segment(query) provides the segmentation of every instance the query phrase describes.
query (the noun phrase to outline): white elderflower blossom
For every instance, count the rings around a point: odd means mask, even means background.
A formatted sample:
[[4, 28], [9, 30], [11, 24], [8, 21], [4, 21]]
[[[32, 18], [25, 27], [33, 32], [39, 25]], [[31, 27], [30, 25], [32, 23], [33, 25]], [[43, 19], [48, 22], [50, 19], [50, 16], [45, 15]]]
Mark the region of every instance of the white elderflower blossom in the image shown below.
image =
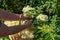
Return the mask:
[[29, 10], [33, 10], [36, 9], [31, 7], [28, 5], [21, 10], [25, 13], [29, 11]]
[[43, 21], [47, 21], [48, 20], [48, 16], [46, 15], [41, 14], [37, 16], [36, 19]]
[[26, 39], [26, 36], [22, 35], [21, 38]]

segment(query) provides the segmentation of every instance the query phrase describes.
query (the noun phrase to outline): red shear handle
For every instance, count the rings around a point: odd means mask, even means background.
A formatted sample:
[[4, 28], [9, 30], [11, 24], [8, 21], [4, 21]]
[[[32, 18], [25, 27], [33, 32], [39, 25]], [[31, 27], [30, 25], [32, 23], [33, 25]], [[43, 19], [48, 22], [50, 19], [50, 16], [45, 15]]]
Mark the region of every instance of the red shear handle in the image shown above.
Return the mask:
[[4, 10], [0, 10], [0, 20], [11, 20], [9, 21], [14, 20], [30, 20], [31, 19], [28, 15], [22, 14], [15, 14]]
[[18, 15], [17, 13], [17, 15], [13, 13], [3, 10], [0, 10], [0, 20], [19, 20], [20, 18]]

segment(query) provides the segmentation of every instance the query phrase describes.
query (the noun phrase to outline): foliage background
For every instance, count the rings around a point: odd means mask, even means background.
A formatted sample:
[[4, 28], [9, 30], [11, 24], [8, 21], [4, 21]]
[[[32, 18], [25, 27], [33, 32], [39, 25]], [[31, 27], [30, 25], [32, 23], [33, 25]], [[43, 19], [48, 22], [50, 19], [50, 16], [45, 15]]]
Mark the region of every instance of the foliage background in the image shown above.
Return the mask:
[[[55, 29], [54, 29], [54, 33], [52, 35], [56, 34], [56, 35], [58, 35], [58, 36], [53, 37], [53, 39], [46, 39], [48, 35], [49, 36], [49, 35], [43, 34], [43, 36], [41, 36], [42, 35], [42, 32], [37, 33], [39, 31], [39, 29], [36, 27], [37, 28], [37, 32], [35, 33], [35, 38], [33, 40], [44, 40], [45, 38], [46, 40], [60, 40], [60, 0], [3, 0], [1, 1], [0, 9], [4, 9], [4, 10], [7, 10], [12, 12], [20, 14], [20, 13], [24, 13], [22, 12], [22, 9], [24, 6], [30, 5], [31, 7], [35, 7], [39, 9], [38, 12], [41, 13], [41, 11], [43, 11], [42, 14], [45, 14], [48, 15], [49, 19], [47, 22], [40, 22], [40, 24], [42, 24], [41, 26], [43, 26], [44, 23], [46, 25], [46, 24], [49, 25], [52, 24], [52, 26], [54, 26]], [[7, 37], [3, 37], [2, 40], [9, 40], [9, 38]], [[36, 26], [38, 24], [35, 22], [34, 24]], [[51, 6], [54, 5], [54, 7]], [[42, 8], [42, 10], [40, 10]], [[52, 9], [51, 11], [50, 9]], [[46, 10], [48, 10], [46, 11]], [[42, 31], [40, 30], [40, 31]], [[46, 2], [47, 2], [47, 3]], [[39, 8], [40, 8], [40, 9]], [[35, 10], [36, 11], [36, 10]], [[36, 23], [36, 24], [35, 24]]]

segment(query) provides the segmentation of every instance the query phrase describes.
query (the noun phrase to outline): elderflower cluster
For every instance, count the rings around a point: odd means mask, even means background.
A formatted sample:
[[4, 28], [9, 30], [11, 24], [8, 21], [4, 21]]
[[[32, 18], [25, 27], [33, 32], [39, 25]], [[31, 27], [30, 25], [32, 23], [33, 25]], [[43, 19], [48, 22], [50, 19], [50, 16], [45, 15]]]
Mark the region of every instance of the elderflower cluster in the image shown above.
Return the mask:
[[33, 8], [28, 5], [21, 10], [25, 13], [31, 10], [34, 10], [34, 8]]
[[48, 16], [46, 15], [41, 14], [36, 17], [37, 20], [46, 21], [48, 20]]
[[4, 24], [8, 26], [8, 27], [11, 26], [15, 26], [19, 25], [19, 21], [4, 21]]
[[28, 38], [34, 38], [34, 34], [30, 31], [29, 30], [25, 30], [21, 32], [21, 38], [25, 39]]

